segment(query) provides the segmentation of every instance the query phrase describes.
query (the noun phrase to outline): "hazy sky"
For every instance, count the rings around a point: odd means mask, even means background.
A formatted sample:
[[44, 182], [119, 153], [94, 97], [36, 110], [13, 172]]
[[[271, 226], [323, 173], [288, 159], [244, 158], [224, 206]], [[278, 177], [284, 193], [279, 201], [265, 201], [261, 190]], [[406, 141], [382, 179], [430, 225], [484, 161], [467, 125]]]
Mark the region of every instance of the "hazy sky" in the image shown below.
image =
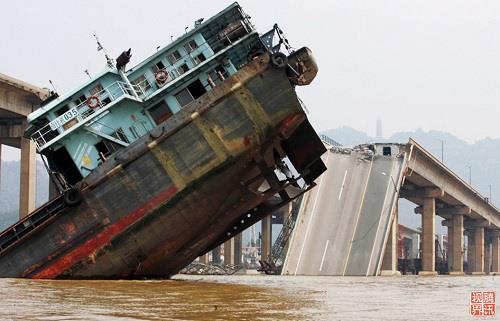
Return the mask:
[[[292, 1], [257, 1], [243, 0], [239, 2], [261, 32], [268, 31], [276, 21], [280, 24], [294, 47], [309, 46], [316, 55], [320, 70], [318, 77], [309, 87], [300, 88], [299, 93], [310, 111], [310, 117], [316, 129], [323, 130], [345, 125], [374, 134], [376, 120], [379, 116], [383, 121], [384, 137], [398, 131], [408, 131], [418, 128], [444, 130], [471, 142], [485, 137], [500, 138], [500, 7], [499, 0], [466, 0]], [[92, 33], [96, 31], [103, 44], [114, 59], [122, 50], [132, 47], [133, 56], [131, 66], [153, 53], [158, 45], [168, 45], [171, 35], [178, 36], [199, 17], [210, 17], [232, 1], [128, 1], [79, 1], [26, 1], [3, 1], [0, 13], [1, 48], [0, 53], [0, 72], [16, 77], [40, 86], [48, 87], [50, 78], [60, 93], [64, 93], [86, 80], [85, 69], [94, 75], [104, 68], [103, 52], [97, 52]]]

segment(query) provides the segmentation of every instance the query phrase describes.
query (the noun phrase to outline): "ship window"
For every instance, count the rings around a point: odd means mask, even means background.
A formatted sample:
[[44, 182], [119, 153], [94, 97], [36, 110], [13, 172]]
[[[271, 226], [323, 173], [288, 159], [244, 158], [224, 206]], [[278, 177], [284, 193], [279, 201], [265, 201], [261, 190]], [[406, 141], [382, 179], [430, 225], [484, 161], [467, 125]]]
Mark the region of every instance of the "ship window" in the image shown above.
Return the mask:
[[185, 64], [183, 64], [180, 66], [179, 66], [177, 70], [178, 70], [179, 74], [181, 74], [181, 75], [188, 71], [189, 70], [189, 66], [188, 68], [187, 64], [183, 63]]
[[100, 160], [104, 162], [109, 155], [110, 155], [120, 148], [120, 146], [119, 145], [109, 141], [103, 140], [98, 143], [94, 145], [98, 152], [98, 153]]
[[111, 101], [112, 100], [108, 97], [107, 97], [101, 101], [102, 105], [106, 105], [110, 103]]
[[85, 95], [80, 96], [78, 99], [76, 99], [74, 103], [78, 106], [84, 103], [84, 101], [85, 103], [87, 99]]
[[197, 48], [198, 48], [198, 46], [195, 40], [194, 39], [190, 41], [184, 45], [184, 47], [188, 53], [189, 53], [193, 51]]
[[208, 72], [209, 82], [214, 86], [220, 84], [223, 80], [229, 76], [229, 75], [222, 65], [220, 65], [215, 68], [212, 71]]
[[68, 105], [65, 105], [53, 113], [57, 114], [56, 115], [56, 116], [60, 116], [65, 113], [65, 112], [69, 110], [69, 109]]
[[138, 95], [142, 94], [142, 92], [140, 92], [140, 89], [141, 89], [144, 93], [151, 89], [151, 85], [146, 78], [145, 75], [142, 75], [137, 78], [131, 81], [131, 83], [132, 85], [140, 87], [141, 88], [135, 88], [136, 91]]
[[157, 125], [161, 123], [166, 120], [172, 116], [172, 113], [168, 105], [165, 101], [161, 101], [161, 102], [155, 105], [151, 108], [149, 110], [150, 114], [154, 120]]
[[196, 80], [185, 88], [176, 94], [175, 93], [175, 97], [181, 106], [182, 107], [184, 107], [195, 99], [199, 98], [201, 96], [205, 93], [206, 93], [206, 90], [200, 80]]
[[206, 60], [206, 58], [203, 53], [200, 53], [200, 54], [194, 57], [194, 60], [196, 64], [198, 64]]
[[194, 99], [196, 99], [200, 97], [205, 93], [206, 93], [206, 90], [200, 80], [197, 80], [187, 86], [187, 88], [191, 94]]
[[176, 94], [175, 93], [175, 97], [179, 103], [181, 107], [182, 107], [188, 104], [192, 101], [194, 100], [194, 99], [191, 94], [188, 90], [187, 87]]
[[168, 59], [171, 64], [172, 64], [181, 59], [181, 56], [178, 50], [175, 50], [175, 51], [168, 55]]
[[163, 61], [159, 61], [159, 62], [155, 64], [152, 68], [153, 72], [156, 73], [160, 70], [164, 69], [165, 67], [163, 63], [161, 62]]
[[100, 83], [98, 84], [92, 88], [90, 90], [90, 94], [94, 96], [94, 95], [98, 95], [103, 91], [103, 87]]

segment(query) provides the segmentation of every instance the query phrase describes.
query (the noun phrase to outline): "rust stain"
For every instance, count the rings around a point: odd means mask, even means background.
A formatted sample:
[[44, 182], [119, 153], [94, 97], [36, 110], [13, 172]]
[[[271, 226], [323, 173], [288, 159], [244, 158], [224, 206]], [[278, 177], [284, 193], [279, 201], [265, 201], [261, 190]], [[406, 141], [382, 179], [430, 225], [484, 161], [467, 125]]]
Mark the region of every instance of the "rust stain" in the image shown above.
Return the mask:
[[68, 253], [34, 275], [32, 277], [36, 279], [51, 278], [55, 278], [61, 274], [76, 263], [88, 257], [89, 255], [110, 242], [112, 238], [119, 234], [143, 217], [153, 209], [172, 197], [177, 191], [175, 187], [171, 186], [152, 199], [142, 207], [135, 210], [126, 215], [114, 224], [104, 229], [99, 233], [79, 246], [74, 248]]

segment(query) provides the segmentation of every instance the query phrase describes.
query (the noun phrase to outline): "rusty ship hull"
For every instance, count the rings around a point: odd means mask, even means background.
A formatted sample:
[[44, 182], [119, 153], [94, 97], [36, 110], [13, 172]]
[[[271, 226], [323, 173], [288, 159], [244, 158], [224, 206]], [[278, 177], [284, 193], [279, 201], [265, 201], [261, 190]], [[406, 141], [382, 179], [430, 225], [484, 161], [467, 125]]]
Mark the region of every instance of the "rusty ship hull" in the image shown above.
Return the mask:
[[[75, 206], [65, 206], [63, 196], [55, 198], [7, 230], [0, 234], [0, 277], [51, 278], [123, 278], [167, 277], [177, 272], [193, 260], [289, 202], [312, 186], [314, 179], [326, 169], [319, 156], [326, 150], [308, 122], [291, 81], [290, 69], [271, 67], [269, 54], [265, 53], [245, 66], [222, 84], [193, 102], [180, 112], [125, 149], [120, 151], [78, 184], [82, 202]], [[274, 172], [284, 156], [289, 157], [305, 185], [300, 187], [297, 178], [279, 179]], [[296, 54], [290, 61], [299, 59]], [[312, 57], [307, 57], [311, 66]]]

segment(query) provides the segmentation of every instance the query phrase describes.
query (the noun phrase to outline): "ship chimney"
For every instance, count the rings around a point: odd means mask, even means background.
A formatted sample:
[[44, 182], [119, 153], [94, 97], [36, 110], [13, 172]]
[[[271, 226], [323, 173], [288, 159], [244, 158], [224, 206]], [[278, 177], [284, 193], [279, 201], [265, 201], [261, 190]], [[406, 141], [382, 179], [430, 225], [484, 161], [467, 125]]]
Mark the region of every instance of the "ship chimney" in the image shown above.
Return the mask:
[[130, 61], [131, 55], [131, 48], [130, 48], [126, 51], [124, 51], [117, 57], [116, 62], [116, 68], [119, 70], [123, 68], [125, 68], [126, 64]]

